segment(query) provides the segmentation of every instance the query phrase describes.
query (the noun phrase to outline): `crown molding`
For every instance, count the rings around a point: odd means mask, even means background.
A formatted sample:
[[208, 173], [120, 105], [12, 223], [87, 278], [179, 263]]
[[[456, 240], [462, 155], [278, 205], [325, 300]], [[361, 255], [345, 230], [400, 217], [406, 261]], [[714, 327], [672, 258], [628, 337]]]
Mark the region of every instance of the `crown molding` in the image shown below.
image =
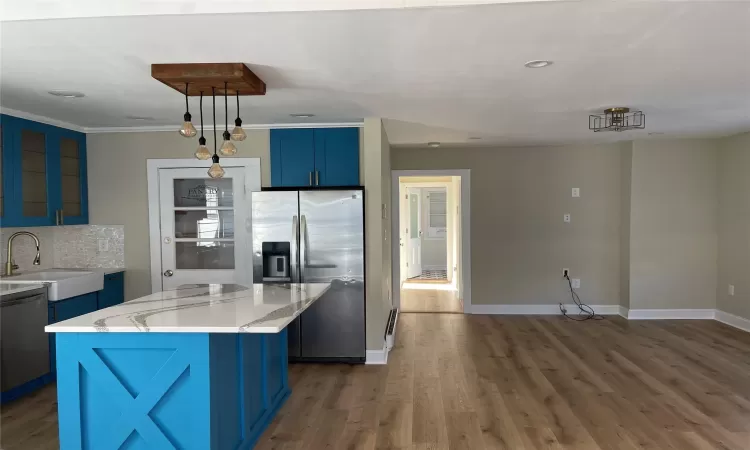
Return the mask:
[[[243, 124], [242, 129], [247, 130], [283, 129], [290, 128], [348, 128], [352, 127], [363, 128], [363, 121], [351, 121], [353, 122], [317, 123], [293, 123], [259, 124]], [[154, 132], [175, 131], [179, 129], [181, 124], [173, 125], [137, 126], [127, 127], [86, 127], [82, 130], [88, 134], [115, 133], [148, 132]], [[215, 127], [211, 124], [204, 124], [204, 130], [213, 131]], [[218, 131], [223, 131], [225, 127], [224, 123], [215, 128]]]
[[[167, 125], [112, 127], [85, 127], [47, 117], [8, 108], [0, 107], [0, 113], [16, 117], [89, 134], [112, 133], [149, 132], [177, 131], [182, 124]], [[243, 124], [243, 130], [249, 130], [283, 129], [288, 128], [348, 128], [352, 127], [361, 128], [364, 126], [364, 120], [354, 120], [356, 121], [327, 123], [321, 122], [253, 124]], [[204, 129], [211, 131], [215, 128], [213, 124], [204, 124]], [[215, 129], [222, 132], [225, 128], [225, 124], [221, 124]]]
[[45, 124], [67, 129], [80, 132], [85, 132], [85, 128], [74, 124], [50, 118], [8, 108], [0, 106], [0, 113]]

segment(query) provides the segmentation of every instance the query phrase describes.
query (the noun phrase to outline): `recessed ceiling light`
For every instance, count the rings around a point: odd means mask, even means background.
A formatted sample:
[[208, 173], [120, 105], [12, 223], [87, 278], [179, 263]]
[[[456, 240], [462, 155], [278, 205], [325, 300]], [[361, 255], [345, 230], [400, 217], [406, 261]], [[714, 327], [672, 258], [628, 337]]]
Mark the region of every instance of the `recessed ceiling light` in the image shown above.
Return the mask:
[[429, 142], [426, 144], [430, 147], [435, 148], [440, 147], [440, 142]]
[[525, 65], [528, 68], [543, 68], [553, 64], [553, 61], [547, 60], [533, 60], [526, 62]]
[[58, 90], [54, 90], [52, 91], [48, 91], [49, 94], [54, 96], [66, 98], [81, 98], [85, 96], [83, 93], [75, 91]]
[[310, 118], [315, 116], [314, 114], [306, 113], [298, 113], [294, 114], [290, 114], [291, 117], [298, 118]]
[[130, 120], [141, 121], [151, 121], [155, 119], [153, 117], [143, 116], [134, 116], [130, 115], [125, 117]]

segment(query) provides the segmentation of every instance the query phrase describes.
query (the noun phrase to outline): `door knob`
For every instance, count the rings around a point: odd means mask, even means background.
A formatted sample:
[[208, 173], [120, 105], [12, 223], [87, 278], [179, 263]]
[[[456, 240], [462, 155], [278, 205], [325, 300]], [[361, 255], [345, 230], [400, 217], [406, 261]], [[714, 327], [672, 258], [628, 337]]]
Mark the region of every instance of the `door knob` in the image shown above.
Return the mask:
[[166, 277], [170, 277], [173, 276], [173, 271], [171, 270], [167, 270], [162, 274]]

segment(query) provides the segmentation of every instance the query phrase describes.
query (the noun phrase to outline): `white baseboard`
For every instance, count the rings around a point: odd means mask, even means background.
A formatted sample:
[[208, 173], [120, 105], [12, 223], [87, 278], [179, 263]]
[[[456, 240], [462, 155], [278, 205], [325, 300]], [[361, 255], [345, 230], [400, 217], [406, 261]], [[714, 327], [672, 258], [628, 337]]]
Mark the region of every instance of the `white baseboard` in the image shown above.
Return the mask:
[[[561, 314], [558, 304], [528, 305], [516, 305], [512, 304], [496, 305], [477, 305], [475, 304], [471, 306], [471, 314], [500, 315], [557, 315]], [[619, 305], [590, 305], [597, 314], [606, 315], [617, 315], [621, 314]], [[573, 315], [577, 314], [579, 310], [577, 306], [573, 304], [565, 305], [569, 314]]]
[[619, 312], [618, 314], [622, 317], [627, 319], [629, 314], [629, 309], [623, 306], [619, 306]]
[[389, 349], [384, 341], [384, 346], [382, 350], [366, 350], [366, 359], [365, 364], [370, 365], [383, 365], [387, 364], [387, 360], [389, 351]]
[[714, 319], [715, 315], [715, 309], [630, 309], [627, 316], [629, 320], [671, 319]]
[[733, 314], [722, 311], [717, 309], [715, 312], [715, 320], [747, 332], [750, 332], [750, 320]]

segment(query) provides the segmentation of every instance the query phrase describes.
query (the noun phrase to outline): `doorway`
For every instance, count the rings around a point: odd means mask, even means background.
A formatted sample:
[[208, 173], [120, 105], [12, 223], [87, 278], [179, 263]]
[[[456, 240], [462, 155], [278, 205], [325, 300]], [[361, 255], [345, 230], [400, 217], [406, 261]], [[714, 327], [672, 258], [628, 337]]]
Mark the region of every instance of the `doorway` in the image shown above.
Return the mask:
[[400, 283], [393, 283], [394, 304], [402, 312], [440, 312], [461, 313], [469, 311], [470, 301], [470, 273], [468, 237], [469, 217], [469, 170], [425, 171], [392, 171], [392, 203], [394, 211], [392, 217], [393, 249], [393, 279]]
[[402, 178], [401, 184], [405, 186], [408, 199], [408, 223], [401, 223], [402, 234], [408, 235], [401, 241], [406, 248], [407, 259], [406, 276], [405, 284], [425, 283], [446, 284], [451, 282], [448, 276], [448, 254], [452, 251], [448, 233], [447, 214], [447, 192], [452, 189], [453, 180], [448, 176], [446, 181], [436, 181], [434, 186], [430, 186], [428, 182], [419, 183], [421, 187], [414, 187], [407, 176]]
[[[149, 160], [149, 207], [152, 291], [156, 292], [175, 289], [184, 284], [252, 284], [251, 262], [249, 258], [251, 244], [250, 201], [250, 191], [260, 189], [260, 169], [256, 159], [246, 159], [255, 163], [248, 166], [226, 165], [224, 177], [217, 179], [209, 178], [204, 167], [178, 167], [183, 160], [166, 160], [161, 167], [152, 167], [153, 160]], [[195, 162], [191, 160], [183, 163], [194, 166]], [[252, 166], [257, 166], [256, 172]]]

